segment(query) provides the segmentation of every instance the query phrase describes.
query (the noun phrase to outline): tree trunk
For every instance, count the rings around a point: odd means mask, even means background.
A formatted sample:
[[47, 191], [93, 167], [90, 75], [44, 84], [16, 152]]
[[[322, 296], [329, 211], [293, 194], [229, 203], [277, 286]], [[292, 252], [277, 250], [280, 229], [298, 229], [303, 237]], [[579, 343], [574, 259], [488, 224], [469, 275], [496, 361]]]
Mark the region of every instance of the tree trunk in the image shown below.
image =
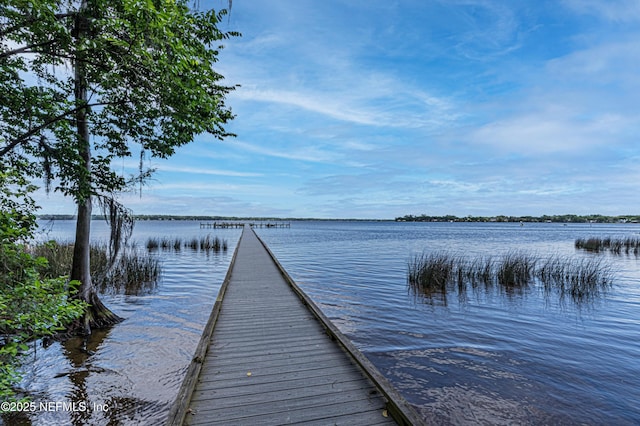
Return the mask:
[[[73, 258], [70, 279], [80, 281], [81, 285], [76, 297], [90, 304], [80, 324], [76, 324], [77, 331], [88, 334], [92, 328], [103, 328], [121, 321], [122, 319], [109, 310], [99, 299], [90, 275], [90, 235], [92, 208], [91, 185], [91, 154], [90, 137], [87, 116], [88, 111], [86, 106], [88, 102], [85, 63], [81, 57], [81, 51], [75, 52], [78, 57], [74, 65], [75, 93], [75, 99], [77, 110], [76, 115], [77, 137], [78, 143], [77, 147], [81, 165], [78, 170], [77, 222]], [[83, 1], [76, 23], [76, 36], [78, 41], [85, 37], [87, 29], [86, 18], [83, 13], [86, 8], [86, 1]]]

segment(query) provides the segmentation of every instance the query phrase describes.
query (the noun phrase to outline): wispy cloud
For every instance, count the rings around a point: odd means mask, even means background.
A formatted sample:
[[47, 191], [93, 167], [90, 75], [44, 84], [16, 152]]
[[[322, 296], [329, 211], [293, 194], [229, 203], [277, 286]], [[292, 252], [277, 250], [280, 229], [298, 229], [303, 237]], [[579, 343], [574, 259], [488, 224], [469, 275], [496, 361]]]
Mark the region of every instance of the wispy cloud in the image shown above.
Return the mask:
[[452, 121], [456, 115], [451, 101], [433, 96], [423, 92], [405, 87], [399, 82], [388, 77], [376, 76], [368, 79], [349, 89], [339, 87], [317, 90], [302, 89], [297, 91], [270, 88], [246, 87], [238, 91], [237, 98], [247, 101], [254, 101], [283, 104], [319, 114], [334, 119], [362, 125], [385, 127], [404, 127], [408, 128], [425, 127], [436, 127]]
[[576, 12], [591, 15], [601, 19], [603, 18], [610, 21], [617, 22], [635, 22], [640, 21], [640, 3], [636, 0], [608, 0], [604, 1], [600, 0], [563, 0], [563, 4]]
[[222, 170], [211, 168], [201, 168], [185, 166], [179, 166], [164, 164], [157, 167], [160, 172], [169, 172], [193, 175], [212, 175], [216, 176], [239, 177], [259, 177], [264, 175], [260, 173], [248, 172], [243, 172], [228, 170]]

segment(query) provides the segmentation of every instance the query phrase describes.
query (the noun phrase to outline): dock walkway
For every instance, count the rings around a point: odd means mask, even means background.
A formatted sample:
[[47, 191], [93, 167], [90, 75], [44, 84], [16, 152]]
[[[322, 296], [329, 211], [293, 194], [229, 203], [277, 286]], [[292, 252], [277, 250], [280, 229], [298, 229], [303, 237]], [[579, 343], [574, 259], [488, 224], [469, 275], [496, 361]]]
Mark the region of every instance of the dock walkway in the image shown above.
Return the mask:
[[[348, 341], [346, 349], [342, 341], [346, 339], [332, 324], [325, 325], [326, 317], [318, 318], [315, 305], [300, 291], [250, 227], [245, 226], [230, 268], [196, 354], [169, 417], [168, 424], [205, 425], [216, 424], [251, 425], [290, 424], [294, 423], [317, 424], [373, 425], [394, 424], [393, 415], [402, 424], [421, 423], [406, 402], [393, 390], [385, 389], [374, 383], [378, 377], [388, 385], [368, 361]], [[356, 359], [350, 352], [356, 350]]]

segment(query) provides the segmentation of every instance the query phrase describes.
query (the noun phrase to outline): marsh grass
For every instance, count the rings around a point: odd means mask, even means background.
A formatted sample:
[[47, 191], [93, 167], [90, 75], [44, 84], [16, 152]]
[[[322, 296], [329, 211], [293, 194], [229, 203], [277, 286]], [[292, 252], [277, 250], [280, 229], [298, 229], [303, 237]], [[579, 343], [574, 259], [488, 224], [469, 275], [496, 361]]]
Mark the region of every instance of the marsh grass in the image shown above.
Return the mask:
[[455, 269], [457, 265], [456, 260], [452, 255], [444, 252], [437, 252], [435, 253], [423, 254], [415, 257], [409, 264], [409, 282], [418, 285], [426, 292], [444, 292], [452, 280], [457, 271]]
[[100, 291], [104, 293], [112, 292], [117, 294], [136, 295], [149, 294], [157, 287], [157, 283], [161, 273], [160, 263], [157, 259], [135, 251], [124, 253], [116, 264], [116, 267], [112, 268], [104, 279], [97, 284]]
[[146, 243], [146, 247], [148, 251], [155, 251], [159, 249], [164, 250], [168, 250], [179, 251], [183, 248], [190, 249], [194, 251], [213, 252], [228, 251], [228, 245], [227, 240], [208, 235], [198, 238], [194, 237], [189, 239], [183, 239], [178, 237], [171, 239], [166, 237], [162, 238], [149, 238]]
[[623, 254], [640, 256], [640, 237], [630, 237], [618, 238], [606, 237], [602, 238], [598, 237], [591, 237], [587, 238], [580, 238], [575, 240], [575, 248], [595, 252], [607, 251], [616, 254]]
[[465, 298], [469, 287], [474, 290], [483, 285], [486, 289], [497, 288], [510, 293], [515, 290], [521, 291], [540, 286], [547, 295], [554, 293], [561, 298], [570, 297], [576, 302], [591, 300], [605, 292], [613, 283], [613, 270], [599, 258], [574, 259], [557, 255], [543, 258], [517, 251], [511, 251], [499, 257], [483, 257], [470, 260], [463, 257], [444, 252], [440, 252], [417, 255], [409, 261], [407, 279], [411, 291], [428, 297], [437, 296], [441, 298], [448, 293], [457, 292], [460, 297]]
[[522, 252], [511, 251], [507, 253], [496, 263], [495, 270], [495, 278], [499, 285], [509, 288], [520, 288], [528, 286], [531, 283], [537, 261], [537, 259]]
[[[133, 295], [138, 295], [154, 292], [161, 274], [160, 262], [155, 257], [139, 253], [134, 246], [126, 247], [114, 262], [110, 262], [107, 244], [92, 244], [90, 250], [90, 270], [93, 283], [100, 292]], [[49, 242], [35, 245], [32, 249], [32, 255], [47, 258], [47, 265], [41, 267], [40, 273], [46, 278], [51, 278], [68, 275], [71, 268], [73, 253], [73, 243], [66, 242], [49, 241]]]

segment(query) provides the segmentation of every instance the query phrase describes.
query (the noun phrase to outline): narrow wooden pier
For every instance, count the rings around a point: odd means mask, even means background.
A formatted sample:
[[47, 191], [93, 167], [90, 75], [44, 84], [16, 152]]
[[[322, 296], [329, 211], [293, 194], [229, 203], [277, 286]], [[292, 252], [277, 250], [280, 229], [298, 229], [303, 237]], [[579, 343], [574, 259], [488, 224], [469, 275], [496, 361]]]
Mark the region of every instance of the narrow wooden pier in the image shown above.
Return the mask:
[[[245, 223], [235, 222], [228, 222], [225, 221], [221, 222], [208, 222], [200, 223], [200, 229], [215, 229], [222, 228], [220, 229], [235, 228], [244, 228]], [[249, 224], [250, 227], [255, 228], [290, 228], [291, 226], [290, 222], [281, 222], [261, 221], [259, 222], [253, 222]]]
[[167, 425], [274, 425], [299, 423], [323, 425], [345, 424], [349, 425], [422, 424], [422, 420], [412, 408], [353, 345], [320, 311], [297, 286], [249, 226], [245, 226], [230, 267], [195, 355], [168, 419]]

